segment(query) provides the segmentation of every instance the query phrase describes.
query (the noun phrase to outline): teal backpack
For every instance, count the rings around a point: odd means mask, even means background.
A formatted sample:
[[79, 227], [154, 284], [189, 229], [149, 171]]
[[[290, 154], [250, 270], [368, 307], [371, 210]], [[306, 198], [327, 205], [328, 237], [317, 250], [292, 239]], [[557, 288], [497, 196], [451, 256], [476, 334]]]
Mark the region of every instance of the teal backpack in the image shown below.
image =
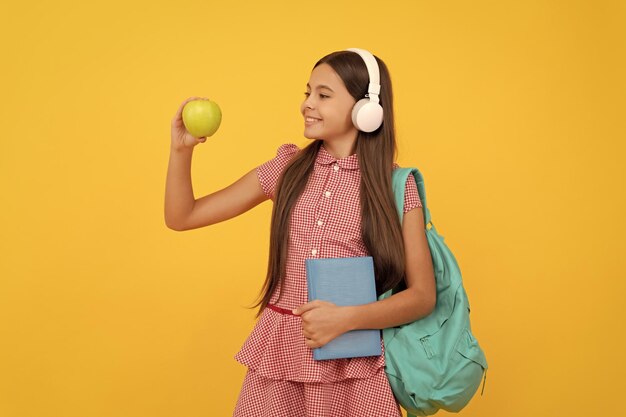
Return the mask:
[[[427, 205], [423, 177], [418, 168], [396, 168], [391, 175], [396, 205], [402, 224], [406, 180], [410, 174], [414, 175], [425, 216], [426, 234], [435, 273], [437, 292], [436, 306], [432, 313], [416, 321], [402, 325], [383, 329], [383, 337], [385, 349], [385, 370], [395, 398], [407, 412], [409, 417], [433, 415], [440, 409], [450, 412], [458, 412], [467, 405], [479, 387], [484, 373], [483, 390], [486, 379], [487, 363], [485, 355], [471, 331], [469, 316], [470, 309], [468, 299], [462, 283], [461, 273], [455, 258], [433, 225]], [[380, 301], [397, 292], [395, 288], [379, 296]]]

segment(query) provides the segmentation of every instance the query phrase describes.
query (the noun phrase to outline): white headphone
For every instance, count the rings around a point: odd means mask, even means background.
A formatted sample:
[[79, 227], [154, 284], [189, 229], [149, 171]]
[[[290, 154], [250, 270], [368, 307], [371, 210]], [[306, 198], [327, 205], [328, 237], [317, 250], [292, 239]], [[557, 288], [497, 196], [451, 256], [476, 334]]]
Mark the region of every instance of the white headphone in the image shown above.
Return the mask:
[[371, 132], [379, 128], [383, 121], [383, 109], [379, 102], [380, 84], [379, 69], [378, 64], [374, 56], [366, 50], [358, 48], [349, 48], [346, 50], [358, 53], [362, 58], [366, 65], [369, 77], [368, 93], [364, 96], [367, 98], [360, 99], [354, 106], [352, 110], [352, 120], [355, 127], [360, 130], [366, 132]]

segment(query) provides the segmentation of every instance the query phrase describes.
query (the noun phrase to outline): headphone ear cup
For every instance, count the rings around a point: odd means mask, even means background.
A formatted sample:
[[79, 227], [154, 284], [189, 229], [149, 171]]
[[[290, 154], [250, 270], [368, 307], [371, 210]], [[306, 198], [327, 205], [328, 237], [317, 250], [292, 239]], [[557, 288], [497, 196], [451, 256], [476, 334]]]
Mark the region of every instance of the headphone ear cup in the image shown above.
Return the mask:
[[372, 102], [367, 97], [358, 101], [354, 106], [352, 110], [352, 122], [356, 128], [364, 132], [371, 132], [379, 128], [383, 121], [383, 107], [378, 103]]

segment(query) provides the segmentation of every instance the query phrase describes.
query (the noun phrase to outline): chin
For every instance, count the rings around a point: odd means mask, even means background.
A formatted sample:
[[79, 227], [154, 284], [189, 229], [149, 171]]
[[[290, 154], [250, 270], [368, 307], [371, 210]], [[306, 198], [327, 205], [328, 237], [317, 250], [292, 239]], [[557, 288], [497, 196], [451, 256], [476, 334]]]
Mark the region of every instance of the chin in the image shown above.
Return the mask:
[[322, 140], [324, 139], [318, 136], [312, 136], [311, 134], [307, 134], [306, 130], [305, 129], [304, 136], [304, 137], [313, 140], [317, 140], [317, 139]]

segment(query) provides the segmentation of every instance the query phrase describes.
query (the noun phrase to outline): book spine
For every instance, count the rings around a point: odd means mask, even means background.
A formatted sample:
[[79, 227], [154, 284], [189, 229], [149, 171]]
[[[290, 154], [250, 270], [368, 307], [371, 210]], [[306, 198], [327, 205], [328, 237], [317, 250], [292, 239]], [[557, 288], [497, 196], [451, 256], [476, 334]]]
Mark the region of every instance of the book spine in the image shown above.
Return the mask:
[[314, 286], [312, 280], [312, 275], [311, 271], [312, 265], [310, 262], [306, 262], [307, 285], [308, 289], [308, 301], [312, 301], [315, 299], [316, 295]]
[[[309, 302], [315, 300], [317, 296], [315, 291], [315, 287], [312, 281], [312, 263], [305, 261], [306, 272], [307, 278], [307, 284], [308, 296], [307, 298]], [[313, 354], [314, 360], [320, 360], [320, 348], [313, 348]]]

